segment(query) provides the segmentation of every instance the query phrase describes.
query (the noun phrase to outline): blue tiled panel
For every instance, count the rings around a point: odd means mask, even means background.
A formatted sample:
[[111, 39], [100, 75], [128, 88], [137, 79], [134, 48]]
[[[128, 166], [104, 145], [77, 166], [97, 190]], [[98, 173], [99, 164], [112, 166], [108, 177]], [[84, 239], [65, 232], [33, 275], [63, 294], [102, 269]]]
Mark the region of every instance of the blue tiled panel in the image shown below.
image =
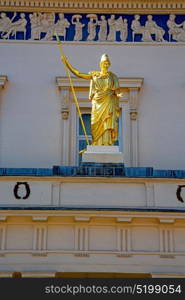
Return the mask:
[[44, 176], [71, 176], [94, 177], [140, 177], [149, 178], [147, 177], [154, 178], [185, 178], [185, 170], [155, 170], [151, 167], [133, 167], [125, 168], [123, 164], [109, 164], [83, 163], [79, 166], [54, 166], [51, 169], [47, 168], [0, 168], [0, 176]]
[[52, 176], [53, 174], [52, 169], [36, 168], [0, 168], [0, 175], [3, 176]]
[[120, 177], [125, 176], [125, 172], [124, 165], [122, 164], [91, 164], [87, 163], [87, 164], [84, 163], [79, 166], [54, 166], [53, 169], [53, 175], [60, 176], [88, 176], [92, 177], [97, 176], [113, 177], [115, 176]]
[[153, 168], [151, 167], [128, 167], [130, 168], [125, 168], [125, 175], [128, 177], [152, 177], [153, 175]]
[[53, 175], [56, 176], [74, 176], [76, 175], [76, 171], [77, 167], [75, 166], [53, 166]]
[[35, 169], [37, 170], [36, 173], [37, 176], [53, 176], [53, 170], [48, 168], [49, 169], [42, 168], [38, 168], [40, 169]]
[[173, 178], [185, 178], [185, 170], [154, 170], [153, 175], [153, 177], [158, 177], [162, 178], [160, 177]]

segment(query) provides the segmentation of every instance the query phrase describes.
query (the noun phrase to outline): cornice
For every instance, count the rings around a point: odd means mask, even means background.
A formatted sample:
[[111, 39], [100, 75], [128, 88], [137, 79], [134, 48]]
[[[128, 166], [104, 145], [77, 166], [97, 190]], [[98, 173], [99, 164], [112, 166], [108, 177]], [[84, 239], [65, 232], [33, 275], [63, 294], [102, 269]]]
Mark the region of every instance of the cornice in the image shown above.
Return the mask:
[[[63, 45], [67, 46], [70, 45], [76, 45], [93, 46], [91, 45], [99, 46], [120, 47], [120, 45], [124, 45], [124, 47], [136, 46], [141, 47], [145, 46], [152, 47], [185, 47], [185, 42], [138, 42], [109, 42], [89, 41], [91, 42], [85, 41], [62, 41]], [[37, 45], [39, 44], [48, 45], [55, 44], [57, 45], [56, 41], [35, 40], [17, 40], [13, 39], [7, 40], [0, 39], [0, 44], [33, 44]]]
[[0, 0], [0, 10], [13, 11], [50, 11], [77, 12], [99, 12], [110, 13], [110, 9], [112, 13], [135, 13], [133, 12], [142, 13], [173, 13], [181, 13], [185, 12], [185, 0], [122, 0], [87, 0], [83, 1], [71, 0], [34, 0], [36, 1], [28, 0]]
[[[56, 206], [48, 208], [49, 207], [29, 207], [0, 207], [0, 215], [6, 218], [6, 222], [8, 221], [8, 217], [31, 217], [33, 222], [33, 218], [37, 217], [41, 218], [60, 217], [73, 217], [75, 222], [80, 218], [85, 220], [89, 222], [91, 217], [103, 218], [115, 218], [116, 223], [128, 223], [132, 222], [135, 218], [141, 219], [145, 218], [150, 219], [156, 219], [159, 225], [162, 224], [174, 224], [177, 220], [181, 220], [185, 221], [184, 209], [183, 211], [174, 209], [162, 208], [151, 209], [147, 208], [113, 208], [114, 207], [106, 208], [107, 207], [101, 208], [90, 207], [88, 208], [83, 208], [69, 207], [71, 208], [63, 207], [56, 207]], [[78, 219], [75, 221], [76, 217]], [[163, 220], [163, 222], [160, 221]]]
[[[120, 87], [125, 88], [136, 88], [140, 89], [142, 87], [144, 80], [143, 78], [119, 78]], [[56, 77], [56, 86], [59, 88], [63, 88], [65, 87], [70, 88], [70, 82], [68, 78], [66, 77]], [[86, 79], [81, 79], [73, 77], [72, 76], [73, 85], [78, 88], [79, 87], [89, 87], [89, 81], [85, 80]]]
[[66, 177], [58, 176], [13, 176], [10, 175], [6, 176], [0, 176], [0, 182], [18, 181], [47, 182], [54, 183], [52, 182], [59, 183], [93, 183], [97, 184], [101, 183], [112, 184], [130, 184], [134, 183], [136, 184], [157, 183], [164, 183], [175, 184], [179, 185], [180, 184], [185, 184], [185, 178], [171, 178], [143, 177], [97, 177], [91, 177], [65, 176]]

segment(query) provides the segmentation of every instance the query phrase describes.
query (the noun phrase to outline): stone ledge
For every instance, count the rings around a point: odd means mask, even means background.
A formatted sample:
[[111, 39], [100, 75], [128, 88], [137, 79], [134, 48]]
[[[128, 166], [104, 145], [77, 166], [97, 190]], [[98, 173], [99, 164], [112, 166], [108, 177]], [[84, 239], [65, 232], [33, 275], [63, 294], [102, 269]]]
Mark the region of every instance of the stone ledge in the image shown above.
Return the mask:
[[87, 151], [82, 154], [82, 162], [85, 163], [85, 162], [90, 163], [88, 162], [101, 163], [123, 163], [123, 153], [119, 152], [119, 147], [117, 146], [89, 146], [88, 144], [87, 149]]

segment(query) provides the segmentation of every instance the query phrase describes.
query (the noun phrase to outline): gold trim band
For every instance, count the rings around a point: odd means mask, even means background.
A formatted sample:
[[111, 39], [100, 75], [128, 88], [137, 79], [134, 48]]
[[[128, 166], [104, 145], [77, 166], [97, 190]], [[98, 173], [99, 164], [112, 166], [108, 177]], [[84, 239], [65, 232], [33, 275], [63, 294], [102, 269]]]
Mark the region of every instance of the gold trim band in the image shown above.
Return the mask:
[[119, 0], [114, 1], [104, 0], [81, 1], [69, 0], [62, 1], [58, 0], [37, 0], [33, 1], [29, 0], [0, 0], [0, 10], [13, 11], [41, 11], [70, 12], [92, 12], [97, 13], [101, 11], [105, 12], [110, 13], [110, 8], [112, 13], [161, 13], [177, 13], [181, 14], [185, 12], [185, 2], [181, 0], [153, 0], [127, 0], [123, 1]]

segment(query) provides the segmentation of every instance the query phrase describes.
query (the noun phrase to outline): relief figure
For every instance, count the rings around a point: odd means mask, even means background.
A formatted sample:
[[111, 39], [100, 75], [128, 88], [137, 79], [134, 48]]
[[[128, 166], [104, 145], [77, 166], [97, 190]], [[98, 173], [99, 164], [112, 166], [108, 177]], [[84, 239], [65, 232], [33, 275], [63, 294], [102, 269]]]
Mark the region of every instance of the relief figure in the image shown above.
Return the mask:
[[15, 36], [16, 39], [16, 34], [18, 32], [23, 32], [24, 36], [24, 40], [26, 37], [26, 29], [27, 21], [25, 17], [25, 14], [23, 13], [20, 14], [20, 19], [16, 20], [18, 21], [12, 22], [12, 20], [10, 26], [9, 24], [9, 28], [10, 29], [6, 30], [6, 34], [2, 35], [3, 39], [9, 39], [10, 35], [11, 35]]
[[95, 39], [96, 35], [96, 27], [98, 23], [97, 15], [93, 14], [89, 14], [88, 13], [87, 18], [90, 18], [90, 21], [88, 23], [88, 35], [87, 40], [91, 41]]
[[111, 15], [111, 16], [108, 20], [109, 29], [109, 33], [107, 39], [109, 41], [115, 41], [116, 39], [116, 24], [115, 15]]
[[185, 41], [185, 22], [183, 22], [179, 24], [178, 25], [175, 21], [176, 16], [172, 14], [169, 16], [169, 20], [167, 21], [167, 25], [169, 29], [168, 34], [169, 32], [169, 41], [171, 41], [171, 37], [173, 40], [179, 41], [177, 42], [183, 41], [181, 42]]
[[11, 26], [13, 21], [17, 14], [18, 13], [14, 13], [13, 17], [11, 19], [8, 17], [7, 17], [6, 13], [1, 13], [0, 16], [0, 28], [1, 36], [2, 36], [7, 32], [8, 32]]
[[133, 42], [135, 39], [135, 35], [138, 34], [142, 35], [141, 41], [142, 40], [144, 42], [149, 42], [153, 41], [150, 33], [148, 29], [146, 29], [146, 27], [141, 25], [140, 20], [140, 15], [135, 15], [131, 25], [131, 29], [133, 30], [132, 37]]
[[126, 18], [123, 19], [121, 16], [116, 20], [116, 31], [120, 32], [120, 38], [122, 41], [126, 41], [127, 40], [128, 32], [128, 22]]
[[33, 14], [29, 14], [30, 21], [31, 25], [31, 38], [29, 39], [34, 40], [40, 39], [40, 16], [36, 13], [34, 12]]
[[163, 37], [165, 33], [165, 31], [162, 27], [158, 26], [156, 22], [154, 20], [153, 22], [153, 17], [152, 15], [148, 15], [147, 17], [147, 21], [146, 22], [145, 27], [149, 32], [152, 36], [153, 33], [155, 36], [155, 41], [160, 42], [161, 42], [165, 41]]
[[98, 24], [100, 27], [98, 35], [98, 40], [101, 41], [106, 41], [107, 37], [107, 22], [105, 16], [101, 16], [100, 18], [102, 19], [99, 21], [98, 20]]
[[82, 38], [82, 32], [83, 28], [85, 25], [86, 24], [82, 24], [80, 21], [80, 19], [83, 17], [80, 15], [73, 15], [72, 18], [72, 24], [76, 25], [75, 26], [75, 32], [74, 41], [78, 41], [82, 40], [83, 36]]
[[63, 13], [60, 13], [59, 15], [59, 19], [55, 25], [55, 32], [59, 35], [57, 36], [62, 36], [65, 41], [66, 38], [66, 29], [69, 28], [70, 24], [67, 19], [68, 18], [65, 18]]

